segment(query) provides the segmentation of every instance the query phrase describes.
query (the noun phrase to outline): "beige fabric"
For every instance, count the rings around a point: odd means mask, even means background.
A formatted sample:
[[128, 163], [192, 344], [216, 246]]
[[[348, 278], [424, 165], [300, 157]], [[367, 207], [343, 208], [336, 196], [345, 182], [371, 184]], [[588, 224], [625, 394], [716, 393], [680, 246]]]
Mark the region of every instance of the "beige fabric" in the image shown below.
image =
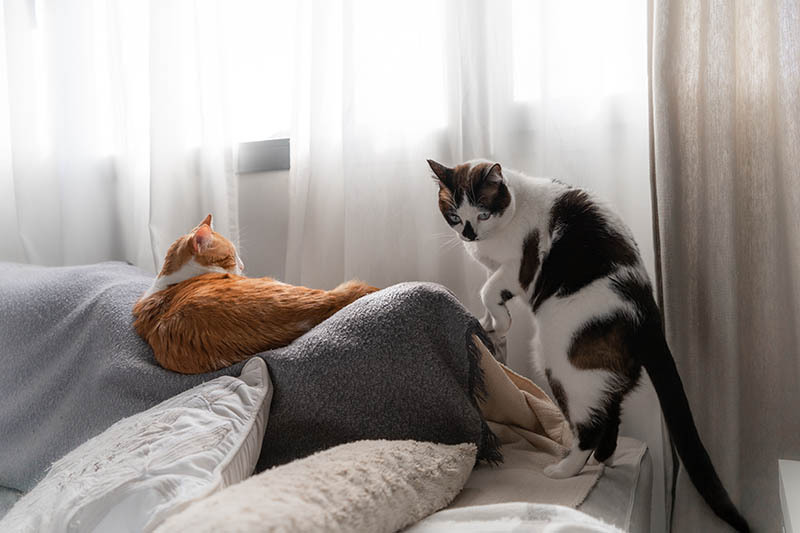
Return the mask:
[[248, 532], [361, 532], [370, 533], [393, 532], [419, 520], [448, 504], [463, 486], [475, 462], [476, 450], [474, 444], [445, 445], [411, 441], [353, 441], [266, 471], [190, 505], [181, 512], [170, 517], [156, 531], [160, 533], [172, 532], [215, 533], [225, 531]]
[[502, 444], [504, 463], [498, 467], [480, 465], [475, 468], [464, 489], [450, 507], [510, 502], [548, 503], [576, 507], [583, 501], [602, 473], [602, 465], [587, 466], [578, 476], [561, 480], [550, 479], [543, 474], [544, 467], [560, 459], [568, 450], [572, 442], [572, 434], [568, 424], [559, 408], [538, 386], [496, 361], [477, 337], [472, 337], [481, 352], [480, 364], [483, 371], [487, 392], [486, 398], [480, 405], [482, 412]]
[[[555, 457], [562, 457], [571, 445], [572, 435], [568, 423], [558, 407], [547, 395], [544, 391], [528, 379], [517, 374], [494, 359], [489, 351], [477, 337], [473, 335], [473, 341], [481, 353], [480, 365], [483, 372], [487, 394], [485, 400], [480, 402], [480, 408], [485, 418], [489, 421], [505, 425], [509, 430], [539, 449]], [[508, 442], [514, 442], [518, 439], [508, 435]], [[507, 442], [501, 438], [501, 442]]]
[[[553, 480], [543, 475], [542, 468], [552, 462], [552, 458], [545, 453], [532, 449], [531, 445], [516, 436], [516, 441], [504, 446], [505, 462], [497, 467], [478, 466], [474, 469], [463, 489], [447, 509], [512, 502], [518, 502], [540, 504], [555, 504], [573, 508], [579, 508], [599, 479], [604, 467], [596, 464], [589, 464], [577, 477], [564, 480]], [[621, 436], [614, 458], [614, 468], [628, 468], [638, 470], [643, 456], [647, 449], [643, 443], [637, 440]], [[504, 436], [508, 436], [508, 427], [492, 424], [493, 429], [497, 430]], [[616, 509], [619, 515], [629, 517], [632, 509]], [[616, 512], [611, 508], [610, 513]]]
[[[800, 457], [800, 238], [800, 4], [795, 0], [777, 0], [713, 2], [706, 0], [653, 0], [652, 91], [654, 164], [666, 330], [700, 433], [726, 487], [755, 531], [779, 531], [781, 523], [777, 479], [777, 459]], [[674, 531], [724, 531], [682, 473], [678, 488]]]

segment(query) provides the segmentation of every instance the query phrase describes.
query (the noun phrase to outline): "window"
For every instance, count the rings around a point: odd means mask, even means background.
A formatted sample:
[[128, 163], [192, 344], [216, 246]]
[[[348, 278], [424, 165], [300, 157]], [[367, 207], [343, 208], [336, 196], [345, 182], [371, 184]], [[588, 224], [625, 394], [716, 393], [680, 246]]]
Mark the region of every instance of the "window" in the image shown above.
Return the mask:
[[250, 0], [238, 0], [225, 5], [234, 8], [222, 10], [226, 47], [224, 60], [229, 79], [227, 95], [232, 139], [237, 145], [237, 172], [242, 173], [289, 169], [289, 137], [295, 80], [294, 63], [295, 54], [297, 7], [293, 2]]
[[288, 137], [291, 119], [294, 78], [293, 64], [295, 43], [296, 7], [293, 2], [250, 0], [235, 0], [220, 11], [224, 19], [226, 54], [224, 61], [229, 79], [228, 102], [231, 120], [231, 133], [235, 142], [250, 142]]

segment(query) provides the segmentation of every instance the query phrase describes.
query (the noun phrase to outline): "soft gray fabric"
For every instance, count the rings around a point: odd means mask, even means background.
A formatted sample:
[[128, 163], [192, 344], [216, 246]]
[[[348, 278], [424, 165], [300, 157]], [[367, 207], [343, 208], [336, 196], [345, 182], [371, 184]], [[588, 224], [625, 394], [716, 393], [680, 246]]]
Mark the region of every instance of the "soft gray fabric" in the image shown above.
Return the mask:
[[[800, 4], [795, 0], [735, 2], [655, 0], [654, 5], [652, 56], [653, 153], [666, 332], [701, 436], [729, 494], [755, 531], [779, 531], [781, 522], [777, 477], [778, 458], [800, 458], [800, 261]], [[682, 472], [678, 484], [673, 531], [728, 531], [728, 527], [711, 513]]]
[[[360, 439], [410, 439], [453, 444], [469, 441], [478, 445], [478, 457], [497, 457], [494, 441], [475, 403], [483, 387], [471, 333], [483, 334], [476, 321], [446, 289], [435, 284], [399, 284], [366, 297], [347, 307], [288, 347], [260, 354], [268, 364], [275, 391], [259, 467], [279, 464], [337, 444]], [[131, 307], [153, 278], [133, 266], [113, 262], [87, 266], [56, 268], [0, 263], [0, 301], [4, 304], [0, 322], [0, 385], [4, 401], [0, 405], [0, 484], [26, 492], [40, 479], [52, 462], [123, 417], [142, 411], [196, 384], [222, 374], [239, 374], [242, 363], [212, 374], [188, 376], [164, 370], [155, 363], [149, 346], [133, 331]]]

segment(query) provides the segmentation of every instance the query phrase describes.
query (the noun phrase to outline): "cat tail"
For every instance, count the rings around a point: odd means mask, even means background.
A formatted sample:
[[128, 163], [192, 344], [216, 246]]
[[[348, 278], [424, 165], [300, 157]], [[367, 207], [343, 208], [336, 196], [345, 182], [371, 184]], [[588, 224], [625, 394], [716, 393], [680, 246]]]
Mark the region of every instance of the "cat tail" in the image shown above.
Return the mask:
[[643, 360], [642, 362], [648, 373], [656, 391], [667, 426], [681, 460], [693, 484], [716, 515], [740, 532], [750, 532], [749, 525], [734, 505], [717, 474], [709, 456], [699, 436], [689, 405], [682, 382], [662, 329], [660, 319], [655, 319], [644, 325], [642, 333], [645, 337], [644, 349], [640, 350]]
[[338, 307], [343, 307], [351, 303], [361, 297], [379, 290], [379, 289], [358, 280], [350, 280], [339, 285], [328, 293], [333, 297]]

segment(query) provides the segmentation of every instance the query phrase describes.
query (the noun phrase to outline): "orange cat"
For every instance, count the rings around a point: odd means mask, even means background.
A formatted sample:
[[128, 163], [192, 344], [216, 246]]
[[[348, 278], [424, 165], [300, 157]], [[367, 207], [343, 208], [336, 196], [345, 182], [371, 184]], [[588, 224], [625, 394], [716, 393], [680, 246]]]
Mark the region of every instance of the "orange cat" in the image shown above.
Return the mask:
[[351, 302], [378, 289], [357, 281], [347, 282], [330, 291], [288, 285], [270, 278], [248, 278], [241, 276], [243, 266], [232, 243], [214, 231], [211, 226], [211, 214], [188, 234], [178, 239], [168, 250], [162, 270], [151, 288], [138, 300], [133, 309], [136, 332], [149, 343], [159, 364], [165, 368], [185, 374], [205, 373], [231, 365], [259, 352], [285, 346]]

